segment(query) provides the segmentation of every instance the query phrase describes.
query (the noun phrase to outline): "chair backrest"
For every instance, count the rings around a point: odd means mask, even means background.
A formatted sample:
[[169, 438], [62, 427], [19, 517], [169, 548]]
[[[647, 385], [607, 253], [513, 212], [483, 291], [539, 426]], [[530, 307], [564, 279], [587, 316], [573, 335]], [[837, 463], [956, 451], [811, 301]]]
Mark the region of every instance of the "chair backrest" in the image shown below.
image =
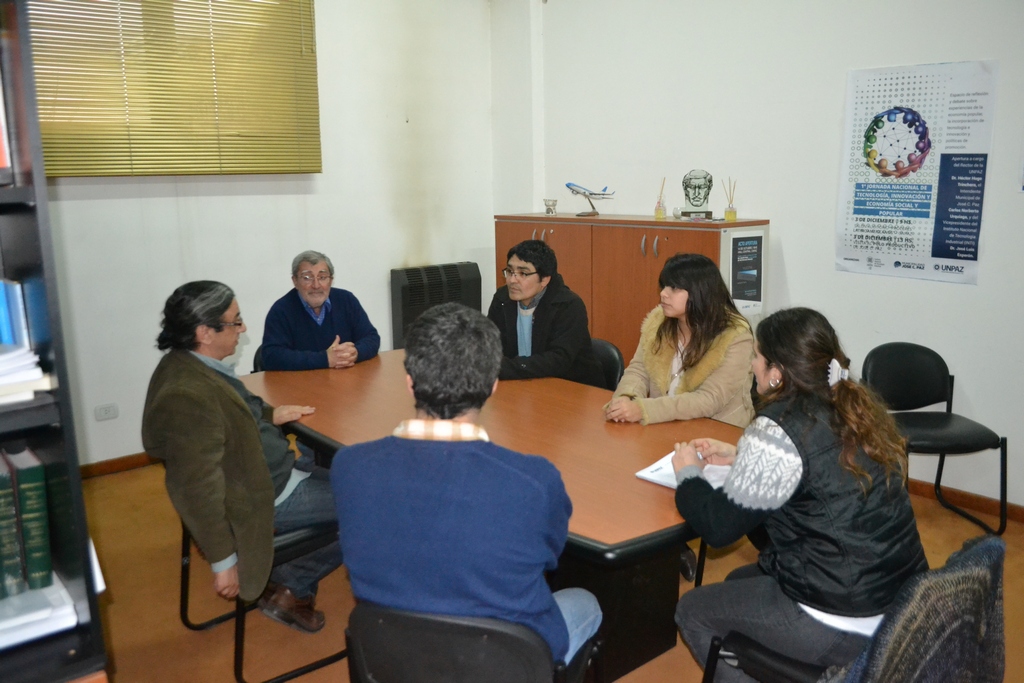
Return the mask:
[[880, 395], [891, 410], [910, 410], [938, 403], [951, 401], [951, 378], [946, 363], [938, 353], [924, 346], [906, 342], [890, 342], [872, 349], [865, 358], [862, 370], [862, 376], [865, 383]]
[[551, 683], [554, 667], [547, 643], [532, 630], [522, 625], [494, 619], [437, 615], [391, 609], [360, 601], [350, 615], [346, 636], [348, 642], [350, 677], [353, 683], [480, 683]]
[[622, 377], [624, 370], [624, 359], [619, 349], [612, 343], [603, 339], [593, 338], [592, 343], [593, 352], [602, 369], [605, 382], [605, 388], [614, 391]]
[[870, 645], [850, 666], [843, 681], [847, 683], [866, 682], [906, 683], [930, 681], [955, 681], [969, 683], [995, 683], [1003, 681], [1005, 664], [1003, 604], [1003, 565], [1006, 544], [999, 537], [989, 535], [968, 540], [961, 550], [951, 555], [945, 566], [912, 577], [903, 587], [879, 627]]
[[256, 350], [254, 355], [253, 366], [253, 372], [259, 372], [263, 371], [262, 350], [262, 345], [259, 345]]

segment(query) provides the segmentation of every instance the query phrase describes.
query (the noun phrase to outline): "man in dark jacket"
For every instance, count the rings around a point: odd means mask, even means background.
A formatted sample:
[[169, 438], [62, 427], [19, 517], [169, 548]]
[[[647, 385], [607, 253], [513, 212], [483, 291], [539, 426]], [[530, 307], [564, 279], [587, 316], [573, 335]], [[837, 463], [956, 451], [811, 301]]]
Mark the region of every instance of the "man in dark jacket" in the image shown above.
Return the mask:
[[503, 271], [507, 284], [494, 294], [487, 317], [498, 326], [502, 338], [503, 358], [499, 378], [505, 380], [547, 377], [556, 377], [600, 387], [604, 385], [601, 369], [592, 350], [586, 307], [581, 298], [569, 289], [557, 271], [557, 261], [554, 251], [545, 243], [538, 240], [527, 240], [512, 247], [507, 254], [507, 266]]

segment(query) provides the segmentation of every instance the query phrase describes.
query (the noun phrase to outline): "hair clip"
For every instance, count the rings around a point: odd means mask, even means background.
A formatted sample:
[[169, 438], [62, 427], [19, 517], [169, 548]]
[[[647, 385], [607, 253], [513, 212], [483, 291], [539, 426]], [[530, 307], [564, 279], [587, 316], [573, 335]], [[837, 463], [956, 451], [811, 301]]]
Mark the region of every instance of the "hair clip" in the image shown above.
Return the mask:
[[838, 360], [834, 358], [829, 361], [828, 376], [828, 382], [830, 387], [836, 385], [840, 380], [845, 380], [849, 378], [849, 370], [846, 368], [842, 368]]

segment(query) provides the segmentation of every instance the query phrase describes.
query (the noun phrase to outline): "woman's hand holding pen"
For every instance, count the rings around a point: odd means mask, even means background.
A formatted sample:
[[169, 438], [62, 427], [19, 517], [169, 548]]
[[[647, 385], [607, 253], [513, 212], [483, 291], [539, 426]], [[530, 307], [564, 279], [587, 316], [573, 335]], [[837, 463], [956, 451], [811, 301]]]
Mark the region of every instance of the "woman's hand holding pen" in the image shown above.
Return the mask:
[[706, 463], [701, 452], [700, 454], [692, 444], [683, 442], [675, 444], [675, 453], [672, 459], [673, 469], [677, 472], [686, 466], [695, 465], [703, 469]]
[[735, 446], [714, 439], [704, 438], [699, 438], [686, 443], [675, 443], [675, 453], [672, 459], [673, 467], [676, 472], [689, 465], [695, 465], [703, 469], [707, 464], [722, 465], [732, 465], [735, 459], [736, 451]]
[[702, 457], [706, 464], [721, 465], [731, 466], [735, 460], [736, 454], [736, 447], [731, 444], [714, 439], [706, 438], [699, 438], [688, 442]]

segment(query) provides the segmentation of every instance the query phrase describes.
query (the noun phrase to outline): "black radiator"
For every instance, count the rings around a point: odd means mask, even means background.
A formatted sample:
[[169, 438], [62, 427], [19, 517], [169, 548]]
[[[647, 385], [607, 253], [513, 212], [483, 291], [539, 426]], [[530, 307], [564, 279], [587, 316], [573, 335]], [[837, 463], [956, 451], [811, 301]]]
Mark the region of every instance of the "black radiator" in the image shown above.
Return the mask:
[[411, 323], [428, 308], [441, 303], [458, 302], [476, 310], [481, 310], [481, 281], [479, 268], [475, 262], [459, 262], [455, 263], [391, 270], [392, 324], [394, 349], [404, 348], [406, 331]]

